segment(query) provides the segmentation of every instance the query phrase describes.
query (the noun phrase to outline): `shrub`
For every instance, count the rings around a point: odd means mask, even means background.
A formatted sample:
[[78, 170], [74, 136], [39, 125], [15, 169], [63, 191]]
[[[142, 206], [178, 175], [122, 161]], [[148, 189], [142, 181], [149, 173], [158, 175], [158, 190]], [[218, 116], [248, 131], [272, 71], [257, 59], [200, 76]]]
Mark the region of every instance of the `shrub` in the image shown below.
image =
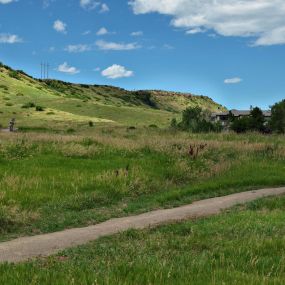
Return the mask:
[[69, 133], [75, 133], [75, 130], [72, 128], [68, 128], [67, 131], [67, 133], [71, 134]]
[[244, 133], [248, 131], [249, 129], [249, 118], [247, 117], [242, 117], [244, 118], [236, 119], [234, 120], [231, 125], [231, 129], [236, 132], [239, 133]]
[[94, 125], [95, 124], [91, 121], [88, 122], [89, 127], [93, 127]]
[[6, 91], [8, 91], [8, 87], [4, 85], [0, 85], [0, 88]]
[[20, 77], [18, 72], [14, 70], [10, 70], [8, 74], [9, 74], [9, 76], [15, 79], [20, 80]]
[[24, 109], [33, 108], [35, 107], [35, 104], [32, 102], [27, 102], [29, 103], [25, 103], [24, 106], [23, 104], [21, 108], [26, 108]]
[[149, 128], [152, 128], [157, 129], [159, 127], [157, 125], [153, 124], [149, 125]]
[[207, 111], [203, 110], [199, 107], [188, 107], [184, 112], [183, 110], [182, 119], [182, 120], [178, 125], [179, 128], [186, 131], [190, 131], [195, 133], [208, 132], [215, 131], [219, 131], [219, 127], [218, 129], [215, 124], [211, 123], [210, 118], [210, 113]]
[[36, 111], [40, 112], [44, 111], [44, 107], [40, 106], [36, 106]]
[[178, 124], [176, 118], [173, 118], [171, 121], [170, 126], [172, 129], [176, 129], [178, 126]]
[[255, 131], [264, 132], [265, 130], [265, 119], [263, 113], [261, 109], [257, 107], [256, 107], [251, 110], [249, 117], [236, 118], [232, 118], [231, 121], [232, 121], [231, 128], [234, 131], [238, 133], [244, 133], [248, 131]]

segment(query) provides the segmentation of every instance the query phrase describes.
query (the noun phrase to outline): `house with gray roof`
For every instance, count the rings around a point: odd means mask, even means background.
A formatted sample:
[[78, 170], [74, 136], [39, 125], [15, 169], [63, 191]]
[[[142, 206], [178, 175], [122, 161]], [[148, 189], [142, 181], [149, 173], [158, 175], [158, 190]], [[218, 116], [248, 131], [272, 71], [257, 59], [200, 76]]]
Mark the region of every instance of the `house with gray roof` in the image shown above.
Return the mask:
[[[234, 110], [226, 111], [227, 112], [213, 113], [211, 116], [212, 123], [213, 122], [219, 122], [225, 127], [229, 125], [230, 121], [230, 117], [232, 116], [235, 118], [239, 118], [246, 117], [250, 116], [251, 111], [249, 110], [240, 110], [232, 109]], [[267, 111], [262, 111], [265, 118], [265, 121], [269, 121], [271, 117], [271, 111], [265, 110]]]

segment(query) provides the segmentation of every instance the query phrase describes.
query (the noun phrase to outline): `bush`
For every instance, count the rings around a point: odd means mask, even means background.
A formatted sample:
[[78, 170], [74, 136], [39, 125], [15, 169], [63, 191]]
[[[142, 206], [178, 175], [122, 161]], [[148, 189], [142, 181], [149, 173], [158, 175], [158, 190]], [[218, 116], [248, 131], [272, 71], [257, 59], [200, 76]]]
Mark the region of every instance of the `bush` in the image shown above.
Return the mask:
[[36, 111], [40, 112], [44, 111], [44, 107], [40, 106], [36, 106]]
[[[178, 125], [179, 128], [186, 131], [190, 131], [195, 133], [208, 132], [216, 131], [220, 131], [220, 128], [215, 124], [211, 123], [210, 118], [210, 113], [207, 111], [203, 110], [199, 107], [189, 107], [183, 112], [182, 116], [182, 120]], [[171, 123], [174, 124], [174, 121]]]
[[175, 129], [179, 126], [178, 125], [176, 118], [173, 118], [171, 121], [170, 127], [173, 129]]
[[21, 108], [26, 108], [24, 109], [33, 108], [35, 107], [35, 104], [31, 102], [27, 102], [29, 103], [25, 103], [24, 106], [23, 104]]
[[236, 119], [234, 120], [231, 125], [231, 129], [237, 133], [244, 133], [248, 131], [249, 129], [249, 118], [247, 117], [242, 117], [244, 118]]
[[9, 90], [7, 86], [3, 85], [0, 85], [0, 88], [6, 91], [8, 91]]
[[153, 124], [149, 125], [149, 128], [152, 128], [157, 129], [159, 127], [157, 125]]
[[232, 130], [238, 133], [244, 133], [248, 131], [252, 131], [265, 132], [266, 129], [265, 124], [265, 118], [261, 109], [257, 107], [256, 107], [251, 110], [249, 117], [236, 118], [232, 118], [232, 122], [231, 127]]
[[72, 128], [68, 128], [67, 131], [67, 133], [72, 134], [70, 133], [75, 133], [75, 130]]
[[270, 126], [273, 131], [280, 133], [285, 133], [285, 98], [284, 100], [280, 102], [275, 104], [271, 109], [272, 115], [270, 123]]
[[10, 70], [8, 74], [9, 76], [18, 80], [20, 80], [20, 77], [18, 72], [13, 70]]
[[89, 127], [93, 127], [94, 125], [95, 124], [91, 121], [88, 122]]

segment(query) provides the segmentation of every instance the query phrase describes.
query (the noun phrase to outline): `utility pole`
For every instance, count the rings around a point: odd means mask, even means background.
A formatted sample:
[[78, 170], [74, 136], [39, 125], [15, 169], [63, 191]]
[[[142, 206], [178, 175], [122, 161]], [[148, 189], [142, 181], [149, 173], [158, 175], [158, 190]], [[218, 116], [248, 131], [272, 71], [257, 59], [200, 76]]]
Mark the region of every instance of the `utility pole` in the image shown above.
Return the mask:
[[49, 69], [50, 67], [49, 63], [41, 62], [41, 80], [44, 80], [49, 79]]

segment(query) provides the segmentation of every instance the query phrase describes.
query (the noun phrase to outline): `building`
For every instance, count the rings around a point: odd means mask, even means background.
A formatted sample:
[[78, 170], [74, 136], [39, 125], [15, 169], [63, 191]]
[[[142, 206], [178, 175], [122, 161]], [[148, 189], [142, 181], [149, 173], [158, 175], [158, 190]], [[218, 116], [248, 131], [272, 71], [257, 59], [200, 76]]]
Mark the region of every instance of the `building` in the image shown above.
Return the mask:
[[[212, 123], [213, 122], [219, 122], [223, 125], [221, 126], [228, 126], [230, 121], [230, 117], [232, 116], [235, 118], [239, 118], [246, 117], [250, 116], [251, 111], [249, 110], [237, 110], [233, 109], [235, 110], [227, 111], [228, 112], [214, 113], [211, 116]], [[263, 111], [263, 114], [267, 122], [270, 120], [271, 116], [271, 111]]]

